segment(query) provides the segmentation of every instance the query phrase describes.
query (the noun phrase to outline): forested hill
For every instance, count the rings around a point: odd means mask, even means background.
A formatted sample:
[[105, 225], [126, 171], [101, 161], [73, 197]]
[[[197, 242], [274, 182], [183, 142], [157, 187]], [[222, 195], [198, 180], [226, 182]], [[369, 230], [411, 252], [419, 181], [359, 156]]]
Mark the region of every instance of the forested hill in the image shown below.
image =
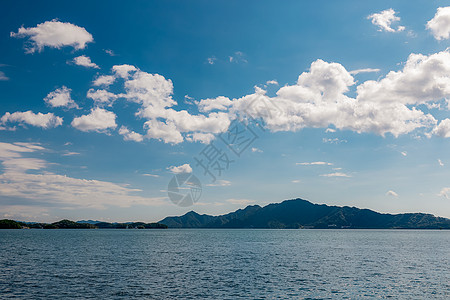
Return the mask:
[[318, 228], [347, 228], [370, 229], [450, 229], [450, 219], [440, 217], [436, 217], [430, 214], [418, 213], [390, 214], [383, 214], [367, 209], [361, 209], [354, 207], [348, 207], [330, 206], [322, 204], [314, 204], [308, 201], [301, 199], [294, 199], [261, 207], [257, 205], [250, 206], [225, 215], [218, 216], [202, 215], [192, 211], [182, 216], [174, 217], [168, 217], [158, 222], [166, 225], [170, 228]]

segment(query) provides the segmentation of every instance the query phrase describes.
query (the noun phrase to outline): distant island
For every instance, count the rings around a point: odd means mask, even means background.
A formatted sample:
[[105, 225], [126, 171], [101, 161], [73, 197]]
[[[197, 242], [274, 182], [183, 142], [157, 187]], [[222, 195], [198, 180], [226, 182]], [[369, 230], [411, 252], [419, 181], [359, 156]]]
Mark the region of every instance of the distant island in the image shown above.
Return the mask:
[[172, 228], [254, 228], [295, 229], [303, 228], [310, 229], [450, 229], [450, 219], [434, 216], [430, 214], [418, 213], [388, 214], [379, 213], [371, 210], [345, 206], [343, 207], [314, 204], [306, 200], [299, 199], [287, 200], [280, 203], [272, 204], [263, 207], [256, 205], [249, 206], [231, 213], [219, 216], [201, 215], [193, 211], [189, 212], [182, 216], [172, 217], [167, 217], [158, 222]]
[[372, 210], [346, 206], [342, 207], [322, 204], [315, 204], [303, 199], [298, 198], [264, 206], [252, 205], [224, 215], [214, 216], [205, 214], [201, 215], [193, 211], [180, 216], [167, 217], [156, 223], [133, 222], [121, 223], [112, 223], [88, 220], [78, 221], [63, 220], [52, 223], [45, 223], [23, 222], [5, 219], [0, 221], [0, 229], [20, 229], [30, 228], [53, 229], [155, 229], [178, 228], [244, 228], [289, 229], [450, 229], [450, 219], [422, 213], [383, 214]]
[[168, 228], [167, 225], [156, 223], [133, 222], [121, 223], [112, 223], [96, 221], [82, 221], [76, 222], [68, 220], [62, 220], [57, 222], [51, 223], [20, 222], [18, 221], [4, 219], [0, 221], [0, 229], [164, 229]]

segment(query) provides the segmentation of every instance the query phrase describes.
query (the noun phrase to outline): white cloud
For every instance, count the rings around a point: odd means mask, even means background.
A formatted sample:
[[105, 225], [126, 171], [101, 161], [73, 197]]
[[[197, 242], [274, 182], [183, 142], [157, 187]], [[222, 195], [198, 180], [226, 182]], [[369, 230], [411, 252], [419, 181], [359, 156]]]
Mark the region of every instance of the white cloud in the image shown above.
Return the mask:
[[6, 81], [10, 79], [5, 75], [5, 73], [4, 72], [0, 71], [0, 81]]
[[99, 90], [95, 90], [91, 88], [91, 89], [88, 90], [86, 97], [92, 99], [95, 103], [95, 105], [106, 105], [111, 106], [114, 102], [121, 95], [117, 95], [107, 91], [103, 89]]
[[338, 138], [323, 138], [322, 141], [324, 143], [334, 144], [347, 143], [347, 140], [343, 139], [342, 140]]
[[71, 156], [80, 155], [80, 153], [76, 152], [67, 152], [61, 155], [66, 156]]
[[84, 55], [80, 55], [82, 56], [75, 57], [73, 60], [73, 62], [77, 65], [85, 67], [90, 68], [100, 69], [100, 67], [96, 64], [92, 62], [90, 58]]
[[129, 78], [131, 72], [136, 72], [138, 69], [134, 66], [126, 64], [122, 64], [124, 65], [116, 65], [112, 67], [112, 69], [116, 76], [122, 78]]
[[363, 69], [359, 69], [353, 70], [349, 72], [350, 74], [355, 75], [362, 73], [373, 73], [380, 72], [380, 69], [369, 68], [365, 68]]
[[367, 19], [370, 19], [372, 23], [373, 24], [379, 27], [379, 31], [395, 32], [399, 32], [405, 30], [405, 26], [398, 26], [397, 29], [392, 28], [392, 23], [394, 23], [400, 21], [400, 17], [394, 15], [397, 13], [391, 8], [378, 13], [375, 13], [371, 15], [368, 16]]
[[394, 191], [390, 190], [387, 192], [386, 193], [387, 196], [398, 197], [398, 194]]
[[107, 87], [114, 83], [116, 78], [114, 76], [110, 75], [102, 75], [95, 79], [92, 84], [95, 86], [103, 86]]
[[161, 140], [167, 143], [171, 143], [175, 144], [183, 142], [184, 138], [173, 123], [169, 122], [165, 123], [160, 121], [154, 120], [150, 120], [144, 123], [144, 127], [147, 131], [146, 137]]
[[400, 153], [401, 155], [406, 157], [407, 156], [407, 152], [405, 151], [401, 151]]
[[444, 187], [444, 189], [443, 187], [438, 195], [439, 196], [446, 197], [444, 198], [450, 199], [449, 195], [450, 193], [450, 188], [446, 187]]
[[170, 107], [177, 104], [172, 97], [173, 91], [173, 85], [171, 81], [158, 74], [151, 74], [138, 70], [128, 79], [124, 81], [125, 93], [121, 95], [128, 100], [139, 104], [140, 108], [135, 115], [149, 120], [145, 122], [144, 127], [147, 131], [146, 137], [158, 139], [162, 140], [166, 143], [180, 143], [185, 139], [183, 134], [187, 134], [187, 139], [193, 141], [200, 141], [207, 144], [213, 138], [212, 134], [222, 132], [226, 130], [230, 123], [230, 118], [228, 112], [212, 112], [207, 115], [194, 115], [185, 110], [177, 111]]
[[333, 165], [333, 163], [318, 161], [314, 162], [308, 162], [296, 163], [296, 165], [329, 165], [329, 166]]
[[59, 107], [74, 108], [78, 108], [78, 106], [71, 97], [70, 92], [71, 94], [71, 89], [67, 88], [66, 86], [62, 86], [62, 87], [57, 89], [52, 92], [49, 93], [44, 99], [45, 102], [52, 107]]
[[207, 59], [207, 63], [211, 65], [212, 65], [216, 62], [217, 58], [213, 56], [208, 58]]
[[10, 32], [11, 37], [24, 38], [29, 37], [29, 44], [26, 53], [32, 53], [36, 51], [41, 52], [45, 46], [59, 49], [65, 46], [71, 46], [77, 50], [86, 48], [86, 43], [93, 42], [93, 37], [85, 28], [74, 25], [74, 24], [61, 22], [54, 19], [55, 20], [45, 22], [37, 25], [36, 27], [25, 28], [23, 27], [19, 28], [18, 33]]
[[337, 130], [330, 128], [328, 128], [324, 131], [327, 133], [335, 133], [336, 131]]
[[141, 175], [144, 175], [142, 176], [153, 177], [158, 178], [161, 176], [154, 174], [150, 174], [146, 173]]
[[438, 159], [438, 162], [440, 166], [444, 166], [444, 163], [440, 160], [442, 159]]
[[219, 187], [230, 186], [231, 185], [231, 181], [223, 180], [218, 180], [213, 183], [207, 184], [205, 185], [207, 186], [215, 187]]
[[[40, 207], [81, 208], [89, 208], [102, 209], [110, 205], [122, 207], [129, 207], [132, 205], [160, 205], [164, 203], [162, 198], [146, 198], [134, 194], [141, 191], [127, 186], [110, 182], [94, 180], [79, 179], [53, 173], [44, 170], [49, 163], [43, 160], [34, 158], [23, 157], [24, 153], [31, 154], [35, 152], [45, 150], [40, 146], [35, 144], [25, 143], [18, 143], [14, 144], [4, 143], [0, 143], [0, 159], [4, 168], [3, 174], [0, 174], [0, 197], [10, 197], [20, 199], [21, 203], [30, 202], [31, 206], [35, 202], [39, 203]], [[29, 170], [34, 170], [32, 174], [28, 173]], [[14, 205], [11, 207], [21, 208]]]
[[439, 124], [439, 125], [434, 128], [431, 133], [432, 134], [445, 138], [449, 138], [450, 136], [450, 119], [447, 118], [447, 119], [442, 120]]
[[196, 133], [188, 134], [186, 138], [187, 141], [200, 142], [204, 144], [209, 144], [213, 139], [214, 141], [215, 137], [213, 134], [209, 133], [208, 133], [194, 132]]
[[236, 51], [232, 56], [229, 56], [229, 62], [231, 63], [235, 63], [239, 64], [240, 63], [248, 63], [247, 58], [246, 60], [245, 55], [244, 53], [240, 51]]
[[125, 141], [129, 141], [142, 142], [144, 138], [143, 135], [140, 134], [133, 131], [130, 131], [126, 126], [122, 126], [119, 130], [119, 134], [123, 136]]
[[270, 80], [265, 83], [268, 85], [278, 85], [279, 84], [277, 80]]
[[255, 200], [245, 199], [227, 199], [226, 202], [236, 205], [242, 205], [240, 206], [246, 205], [250, 205], [255, 203], [256, 202]]
[[208, 112], [214, 110], [226, 110], [232, 105], [232, 101], [228, 98], [223, 96], [219, 96], [219, 97], [211, 99], [204, 99], [198, 102], [197, 103], [198, 107], [201, 112]]
[[0, 120], [0, 124], [6, 125], [8, 123], [18, 123], [24, 125], [29, 125], [46, 129], [48, 128], [52, 128], [60, 126], [63, 122], [63, 118], [56, 116], [52, 113], [42, 114], [44, 113], [36, 113], [36, 114], [31, 111], [24, 112], [16, 112], [12, 113], [6, 112]]
[[262, 153], [263, 153], [263, 150], [262, 150], [258, 148], [255, 147], [251, 148], [251, 151], [255, 153], [255, 152]]
[[357, 87], [358, 99], [365, 102], [369, 101], [374, 102], [391, 103], [395, 102], [405, 104], [420, 104], [445, 98], [450, 97], [450, 53], [448, 49], [428, 56], [420, 54], [410, 54], [402, 70], [389, 72], [386, 77], [378, 81], [367, 81]]
[[299, 183], [302, 181], [297, 179], [295, 180], [290, 181], [293, 183]]
[[328, 177], [351, 177], [350, 175], [340, 172], [334, 172], [336, 173], [323, 174], [319, 176]]
[[87, 132], [88, 131], [104, 132], [109, 129], [115, 129], [117, 126], [116, 121], [115, 123], [116, 115], [112, 112], [98, 107], [91, 110], [90, 114], [79, 117], [74, 118], [71, 124], [76, 129]]
[[[383, 136], [390, 133], [395, 137], [423, 128], [428, 129], [434, 127], [437, 122], [431, 113], [420, 110], [420, 104], [432, 104], [450, 98], [450, 49], [430, 55], [411, 54], [401, 70], [390, 72], [378, 81], [370, 80], [356, 86], [356, 97], [351, 97], [346, 94], [356, 83], [352, 75], [340, 63], [330, 63], [319, 59], [313, 62], [309, 70], [300, 74], [296, 84], [282, 86], [273, 98], [267, 95], [265, 90], [255, 86], [255, 92], [233, 100], [224, 96], [196, 101], [198, 112], [194, 113], [187, 110], [175, 110], [177, 103], [173, 98], [173, 82], [158, 74], [150, 74], [130, 65], [113, 66], [112, 71], [113, 75], [105, 75], [98, 77], [94, 84], [107, 86], [117, 80], [123, 83], [124, 92], [114, 95], [106, 88], [100, 92], [89, 91], [89, 97], [95, 99], [97, 105], [102, 102], [111, 104], [114, 98], [120, 97], [139, 105], [135, 115], [144, 120], [145, 138], [158, 139], [166, 143], [180, 143], [185, 140], [209, 143], [215, 135], [226, 131], [231, 121], [237, 118], [246, 120], [253, 119], [262, 119], [264, 126], [272, 132], [283, 131], [296, 131], [305, 128], [327, 128], [327, 132], [334, 132], [338, 130], [349, 130], [359, 133], [373, 133]], [[324, 142], [338, 142], [335, 138]]]
[[427, 22], [426, 27], [427, 29], [431, 30], [432, 33], [436, 40], [450, 39], [450, 7], [439, 7], [435, 15], [431, 20]]
[[105, 51], [104, 49], [105, 53], [111, 56], [116, 56], [116, 55], [113, 50], [109, 49], [105, 49]]
[[182, 164], [184, 165], [176, 166], [172, 166], [168, 167], [168, 170], [173, 173], [175, 174], [188, 173], [192, 173], [192, 169], [190, 165], [188, 164]]

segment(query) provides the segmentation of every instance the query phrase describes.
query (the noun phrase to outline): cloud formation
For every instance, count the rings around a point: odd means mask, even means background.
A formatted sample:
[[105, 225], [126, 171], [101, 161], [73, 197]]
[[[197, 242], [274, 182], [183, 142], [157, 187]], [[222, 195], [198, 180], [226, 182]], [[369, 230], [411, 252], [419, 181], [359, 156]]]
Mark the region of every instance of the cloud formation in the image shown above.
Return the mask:
[[0, 122], [1, 125], [6, 125], [9, 123], [14, 123], [22, 125], [29, 125], [45, 129], [52, 128], [60, 126], [63, 122], [63, 118], [56, 116], [52, 113], [42, 114], [44, 113], [34, 113], [31, 111], [27, 111], [25, 112], [17, 112], [11, 113], [7, 112], [1, 117]]
[[390, 191], [386, 192], [386, 195], [389, 196], [394, 197], [398, 197], [398, 195], [395, 191], [389, 190]]
[[433, 35], [435, 39], [440, 40], [449, 39], [450, 37], [450, 7], [439, 7], [435, 15], [431, 20], [427, 22], [426, 27], [429, 31], [430, 30]]
[[182, 164], [184, 165], [176, 166], [172, 166], [168, 167], [168, 170], [173, 173], [175, 174], [188, 173], [192, 173], [192, 166], [191, 168], [190, 164]]
[[[42, 207], [79, 208], [86, 208], [103, 209], [108, 206], [129, 207], [132, 205], [160, 205], [164, 204], [164, 198], [147, 198], [136, 195], [141, 190], [131, 188], [127, 186], [110, 182], [86, 179], [80, 179], [53, 173], [45, 170], [48, 164], [46, 161], [34, 158], [24, 157], [25, 154], [30, 155], [45, 150], [44, 148], [37, 144], [23, 143], [0, 143], [0, 160], [4, 170], [0, 177], [0, 196], [4, 199], [5, 197], [22, 200], [22, 203], [30, 200], [30, 206], [37, 202]], [[30, 169], [35, 172], [29, 173]]]
[[116, 117], [115, 113], [106, 110], [98, 107], [97, 108], [93, 108], [89, 114], [74, 118], [71, 124], [73, 127], [81, 131], [86, 131], [105, 132], [109, 129], [114, 129], [118, 126], [115, 121]]
[[90, 68], [100, 69], [100, 67], [96, 64], [92, 62], [90, 58], [84, 55], [80, 55], [82, 56], [75, 57], [73, 60], [73, 63], [77, 65], [85, 67]]
[[49, 93], [44, 99], [44, 100], [49, 106], [54, 107], [76, 108], [78, 108], [78, 106], [71, 97], [70, 92], [71, 94], [71, 89], [67, 88], [66, 86], [62, 86], [62, 87], [57, 89], [54, 91]]
[[405, 26], [398, 26], [397, 29], [392, 28], [392, 23], [398, 22], [400, 21], [400, 17], [396, 16], [396, 12], [391, 8], [377, 13], [370, 15], [366, 18], [370, 20], [371, 20], [372, 24], [378, 26], [379, 30], [379, 31], [394, 32], [399, 32], [405, 30]]
[[74, 25], [75, 24], [61, 22], [56, 19], [39, 24], [35, 27], [24, 28], [24, 27], [19, 28], [17, 33], [11, 32], [9, 36], [19, 38], [29, 38], [29, 42], [25, 49], [27, 53], [41, 52], [44, 47], [56, 48], [59, 49], [65, 46], [70, 46], [77, 50], [85, 48], [87, 43], [93, 42], [93, 37], [85, 28]]
[[129, 141], [142, 142], [144, 138], [143, 135], [140, 134], [130, 130], [125, 126], [122, 126], [119, 130], [119, 134], [123, 136], [125, 141]]

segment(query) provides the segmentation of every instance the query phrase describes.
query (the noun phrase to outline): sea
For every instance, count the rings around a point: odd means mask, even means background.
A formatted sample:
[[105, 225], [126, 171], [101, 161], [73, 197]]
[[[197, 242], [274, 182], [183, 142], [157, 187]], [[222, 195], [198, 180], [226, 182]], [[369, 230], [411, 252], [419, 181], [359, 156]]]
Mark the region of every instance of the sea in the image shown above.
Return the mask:
[[414, 230], [347, 230], [330, 229], [326, 230], [228, 229], [72, 229], [49, 230], [37, 229], [23, 230], [0, 230], [0, 299], [374, 299], [450, 299], [450, 231]]

